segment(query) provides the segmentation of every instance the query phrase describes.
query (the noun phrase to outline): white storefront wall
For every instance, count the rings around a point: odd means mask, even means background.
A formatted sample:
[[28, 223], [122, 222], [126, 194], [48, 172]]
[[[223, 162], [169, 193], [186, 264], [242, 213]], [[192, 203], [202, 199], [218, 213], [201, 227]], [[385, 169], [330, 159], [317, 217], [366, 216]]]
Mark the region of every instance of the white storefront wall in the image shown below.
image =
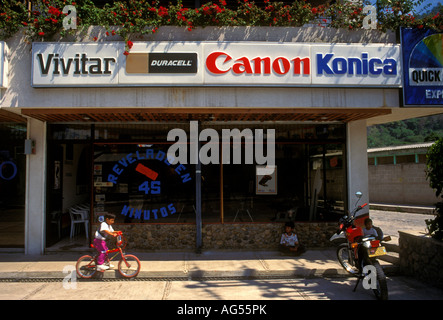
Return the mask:
[[[381, 60], [387, 53], [383, 48], [399, 51], [398, 46], [392, 45], [395, 37], [378, 33], [372, 38], [363, 33], [358, 37], [345, 33], [340, 37], [336, 30], [321, 40], [317, 33], [308, 28], [301, 30], [281, 28], [279, 37], [276, 29], [264, 28], [257, 34], [246, 28], [230, 33], [224, 29], [206, 28], [191, 36], [178, 30], [160, 32], [153, 40], [158, 41], [157, 49], [166, 46], [165, 40], [183, 41], [187, 40], [194, 41], [193, 46], [203, 51], [213, 46], [227, 54], [229, 47], [235, 48], [228, 53], [234, 60], [246, 54], [253, 58], [254, 49], [242, 55], [245, 44], [229, 43], [225, 45], [200, 42], [221, 40], [238, 41], [251, 41], [249, 34], [255, 34], [253, 41], [263, 41], [257, 47], [269, 47], [262, 53], [274, 60], [289, 53], [301, 58], [306, 55], [310, 56], [311, 68], [310, 77], [299, 75], [300, 82], [294, 84], [282, 75], [271, 75], [262, 78], [252, 75], [243, 78], [231, 74], [224, 86], [219, 75], [209, 75], [201, 64], [202, 74], [180, 75], [162, 83], [165, 75], [155, 77], [155, 83], [140, 83], [141, 79], [146, 82], [147, 75], [133, 75], [124, 83], [123, 69], [107, 78], [100, 79], [102, 75], [98, 75], [72, 83], [61, 76], [54, 76], [54, 64], [49, 68], [47, 50], [58, 50], [59, 70], [61, 62], [67, 70], [68, 56], [63, 62], [59, 59], [66, 53], [72, 58], [70, 67], [75, 67], [76, 49], [70, 53], [75, 44], [34, 44], [35, 52], [31, 52], [31, 45], [24, 42], [20, 34], [7, 41], [10, 51], [8, 88], [4, 89], [0, 106], [12, 110], [24, 108], [76, 108], [80, 114], [82, 108], [182, 108], [330, 108], [335, 109], [358, 108], [373, 108], [398, 109], [401, 66], [398, 60], [397, 77], [390, 76], [374, 83], [375, 75], [354, 77], [347, 75], [339, 76], [334, 80], [323, 83], [330, 75], [319, 79], [313, 70], [317, 68], [313, 51], [322, 47], [324, 54], [328, 53], [335, 38], [355, 43], [351, 47], [347, 44], [340, 45], [336, 54], [343, 55], [347, 48], [353, 48], [352, 55], [362, 60], [362, 66], [366, 67], [370, 57], [374, 57], [379, 51]], [[28, 137], [36, 141], [36, 153], [27, 156], [26, 234], [25, 249], [26, 254], [40, 254], [44, 252], [46, 163], [46, 123], [33, 119], [28, 119]], [[366, 141], [366, 119], [347, 123], [347, 158], [348, 204], [351, 208], [355, 202], [354, 192], [360, 191], [364, 193], [363, 202], [368, 202], [368, 187]], [[288, 48], [293, 47], [297, 49], [270, 53], [271, 47], [283, 48], [284, 42], [267, 46], [264, 41], [296, 42], [300, 36], [300, 32], [304, 33], [303, 42], [313, 42], [304, 48], [297, 44], [288, 43]], [[115, 64], [117, 69], [126, 57], [121, 53], [124, 44], [120, 42]], [[134, 45], [134, 52], [147, 53], [147, 45], [141, 42]], [[48, 77], [37, 76], [36, 70], [41, 65], [48, 69]], [[336, 63], [337, 71], [343, 70], [344, 59]], [[364, 38], [373, 43], [360, 50]], [[112, 44], [105, 44], [107, 56], [111, 54]], [[42, 54], [42, 65], [35, 59], [37, 52]], [[233, 66], [216, 61], [220, 69]], [[280, 71], [284, 70], [284, 62], [280, 61]], [[245, 83], [245, 78], [257, 81]], [[91, 46], [97, 48], [97, 44], [92, 42]], [[368, 57], [361, 55], [368, 51]], [[373, 44], [379, 40], [381, 45]], [[80, 67], [81, 54], [78, 61]], [[247, 46], [255, 45], [248, 42]], [[183, 46], [178, 51], [185, 50]], [[190, 82], [195, 80], [204, 82]]]

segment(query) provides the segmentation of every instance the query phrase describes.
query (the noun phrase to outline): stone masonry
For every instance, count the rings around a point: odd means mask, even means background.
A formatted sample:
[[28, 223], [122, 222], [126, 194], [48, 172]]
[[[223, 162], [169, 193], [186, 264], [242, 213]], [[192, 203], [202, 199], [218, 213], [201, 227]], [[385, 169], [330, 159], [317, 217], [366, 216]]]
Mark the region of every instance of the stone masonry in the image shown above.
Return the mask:
[[[230, 249], [261, 250], [277, 250], [281, 235], [284, 229], [284, 223], [244, 223], [240, 224], [228, 223], [223, 224], [204, 224], [202, 228], [202, 237], [203, 249]], [[158, 224], [154, 225], [144, 224], [132, 224], [128, 225], [119, 225], [115, 228], [122, 231], [128, 236], [129, 248], [140, 250], [152, 251], [159, 250], [194, 250], [196, 247], [196, 226], [192, 224]], [[337, 222], [295, 222], [295, 231], [300, 241], [308, 248], [312, 248], [327, 247], [331, 245], [329, 241], [330, 236], [337, 230]]]
[[401, 272], [429, 282], [436, 286], [443, 287], [443, 241], [438, 241], [428, 236], [411, 234], [399, 231], [400, 236], [399, 240], [400, 254], [400, 266]]

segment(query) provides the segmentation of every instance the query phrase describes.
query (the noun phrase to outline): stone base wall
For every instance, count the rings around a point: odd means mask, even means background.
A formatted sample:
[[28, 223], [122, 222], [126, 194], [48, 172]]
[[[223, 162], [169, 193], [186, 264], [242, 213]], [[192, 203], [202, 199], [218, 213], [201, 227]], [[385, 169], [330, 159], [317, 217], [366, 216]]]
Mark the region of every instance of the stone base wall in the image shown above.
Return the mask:
[[[202, 249], [233, 249], [240, 250], [244, 249], [249, 250], [273, 250], [277, 249], [284, 227], [284, 223], [254, 223], [230, 224], [204, 224], [202, 228]], [[131, 225], [116, 225], [114, 229], [123, 231], [129, 242], [128, 248], [139, 250], [196, 250], [196, 226], [189, 224], [159, 224], [155, 225], [143, 224], [133, 224]], [[305, 222], [295, 223], [295, 231], [301, 243], [310, 248], [327, 247], [331, 245], [329, 241], [330, 236], [337, 230], [337, 223], [333, 222], [319, 222], [313, 223]]]
[[431, 238], [427, 236], [417, 235], [407, 233], [399, 231], [400, 236], [399, 240], [400, 254], [400, 269], [403, 274], [410, 275], [428, 282], [439, 287], [443, 287], [443, 242]]

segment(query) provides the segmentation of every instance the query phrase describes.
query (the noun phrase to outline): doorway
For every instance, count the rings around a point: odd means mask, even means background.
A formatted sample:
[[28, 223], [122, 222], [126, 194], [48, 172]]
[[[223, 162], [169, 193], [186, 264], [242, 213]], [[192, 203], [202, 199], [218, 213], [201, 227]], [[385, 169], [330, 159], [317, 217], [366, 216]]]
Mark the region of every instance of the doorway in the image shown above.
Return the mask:
[[76, 241], [83, 245], [87, 244], [90, 240], [86, 238], [86, 226], [82, 224], [71, 225], [71, 221], [70, 208], [80, 204], [88, 204], [90, 200], [90, 190], [91, 162], [90, 155], [91, 149], [89, 143], [81, 142], [64, 141], [56, 142], [48, 143], [47, 172], [47, 181], [46, 235], [46, 248], [50, 247], [63, 240], [67, 240], [72, 246], [72, 241]]
[[24, 153], [24, 146], [27, 128], [26, 124], [18, 123], [0, 123], [0, 248], [12, 248], [20, 250], [24, 250], [25, 211], [26, 157]]

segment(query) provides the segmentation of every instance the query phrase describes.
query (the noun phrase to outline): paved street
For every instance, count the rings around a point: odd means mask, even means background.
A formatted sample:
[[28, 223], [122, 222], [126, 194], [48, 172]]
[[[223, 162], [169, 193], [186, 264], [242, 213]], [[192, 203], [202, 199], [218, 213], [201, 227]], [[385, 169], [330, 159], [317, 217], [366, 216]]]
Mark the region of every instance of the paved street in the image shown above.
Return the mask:
[[428, 219], [433, 219], [435, 215], [400, 212], [374, 210], [370, 209], [370, 216], [373, 221], [374, 225], [380, 227], [384, 233], [384, 235], [389, 235], [393, 238], [393, 242], [398, 243], [398, 238], [399, 236], [398, 231], [413, 232], [418, 232], [424, 234], [427, 232], [425, 220]]
[[[39, 260], [34, 262], [21, 255], [11, 254], [3, 254], [0, 265], [3, 277], [0, 281], [0, 300], [139, 300], [172, 301], [182, 300], [198, 302], [203, 301], [207, 302], [231, 300], [240, 301], [248, 300], [273, 301], [312, 300], [376, 300], [371, 290], [364, 290], [361, 283], [356, 292], [352, 292], [356, 280], [336, 272], [342, 271], [337, 262], [334, 249], [327, 250], [310, 250], [296, 259], [281, 256], [272, 252], [205, 252], [200, 255], [189, 253], [140, 253], [144, 275], [160, 275], [157, 279], [144, 280], [140, 278], [135, 280], [125, 281], [108, 278], [101, 280], [87, 280], [62, 281], [62, 277], [69, 277], [61, 272], [65, 266], [73, 264], [78, 254], [58, 254], [42, 256]], [[443, 289], [439, 289], [410, 277], [391, 274], [388, 278], [389, 300], [443, 300]], [[434, 217], [430, 215], [371, 210], [371, 217], [376, 225], [381, 227], [385, 233], [394, 237], [393, 242], [398, 240], [398, 230], [406, 231], [425, 232], [425, 220]], [[239, 276], [248, 273], [252, 274], [285, 275], [283, 279], [262, 277], [254, 280]], [[199, 281], [193, 278], [177, 279], [186, 275], [208, 274], [209, 278]], [[7, 280], [14, 275], [20, 274], [25, 277], [20, 280]], [[51, 274], [56, 276], [50, 281], [45, 281]], [[42, 278], [34, 281], [27, 279], [37, 276]], [[286, 276], [294, 273], [294, 277]]]
[[[286, 279], [264, 280], [226, 280], [204, 281], [104, 281], [50, 282], [0, 282], [0, 300], [89, 300], [93, 299], [102, 300], [282, 300], [376, 300], [371, 290], [366, 290], [360, 285], [356, 292], [352, 291], [356, 281], [352, 278], [317, 278], [315, 279]], [[388, 278], [389, 300], [443, 300], [443, 290], [434, 288], [407, 277], [395, 276]]]

